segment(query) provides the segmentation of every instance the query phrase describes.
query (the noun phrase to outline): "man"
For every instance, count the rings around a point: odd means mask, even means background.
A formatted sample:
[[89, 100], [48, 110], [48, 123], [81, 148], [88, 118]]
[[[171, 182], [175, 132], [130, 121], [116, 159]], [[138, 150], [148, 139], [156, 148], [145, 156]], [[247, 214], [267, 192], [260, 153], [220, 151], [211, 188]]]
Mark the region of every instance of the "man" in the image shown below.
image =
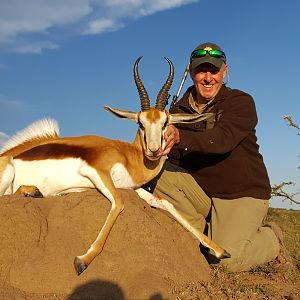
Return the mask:
[[257, 122], [257, 116], [254, 101], [250, 95], [240, 90], [227, 88], [223, 83], [228, 71], [228, 67], [225, 54], [219, 46], [213, 43], [208, 42], [197, 46], [190, 56], [190, 75], [194, 83], [174, 106], [170, 112], [198, 113], [209, 112], [215, 116], [199, 123], [170, 126], [165, 135], [167, 146], [164, 153], [169, 155], [161, 175], [157, 178], [154, 194], [170, 201], [180, 213], [184, 216], [195, 226], [230, 253], [231, 257], [220, 261], [211, 253], [205, 254], [210, 263], [219, 263], [226, 266], [230, 271], [241, 271], [248, 270], [253, 266], [269, 262], [278, 256], [282, 242], [274, 232], [271, 225], [261, 225], [267, 213], [271, 189], [267, 172], [262, 156], [259, 152], [255, 129]]

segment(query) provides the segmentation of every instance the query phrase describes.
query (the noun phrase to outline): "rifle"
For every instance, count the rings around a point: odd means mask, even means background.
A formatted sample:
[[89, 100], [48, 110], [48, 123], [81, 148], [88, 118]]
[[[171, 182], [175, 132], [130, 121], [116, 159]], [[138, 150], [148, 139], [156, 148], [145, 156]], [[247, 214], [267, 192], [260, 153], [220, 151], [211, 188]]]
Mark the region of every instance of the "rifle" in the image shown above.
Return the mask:
[[174, 104], [178, 101], [178, 98], [180, 94], [182, 88], [188, 74], [189, 70], [189, 64], [187, 64], [187, 66], [185, 70], [180, 84], [177, 92], [176, 95], [173, 96], [173, 99], [170, 105], [170, 109], [172, 108]]

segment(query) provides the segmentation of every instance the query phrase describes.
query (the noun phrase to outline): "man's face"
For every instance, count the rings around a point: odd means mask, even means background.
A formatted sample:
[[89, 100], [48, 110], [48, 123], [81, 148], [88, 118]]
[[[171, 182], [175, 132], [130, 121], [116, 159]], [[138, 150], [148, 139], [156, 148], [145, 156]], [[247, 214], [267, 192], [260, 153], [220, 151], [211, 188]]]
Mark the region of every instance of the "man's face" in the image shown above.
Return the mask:
[[203, 99], [205, 103], [215, 97], [221, 88], [223, 80], [227, 73], [228, 65], [224, 63], [220, 69], [209, 63], [203, 63], [192, 72], [191, 71], [191, 76], [194, 82], [196, 88], [197, 94], [197, 99]]

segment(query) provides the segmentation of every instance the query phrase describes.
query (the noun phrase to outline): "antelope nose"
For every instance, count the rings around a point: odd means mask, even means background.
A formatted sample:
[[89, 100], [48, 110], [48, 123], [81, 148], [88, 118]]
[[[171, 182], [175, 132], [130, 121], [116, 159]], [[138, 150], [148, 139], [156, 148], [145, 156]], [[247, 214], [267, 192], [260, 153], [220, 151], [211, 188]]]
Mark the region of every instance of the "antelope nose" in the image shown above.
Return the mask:
[[150, 150], [153, 155], [154, 156], [158, 156], [160, 153], [160, 148], [159, 148], [155, 150], [150, 149]]

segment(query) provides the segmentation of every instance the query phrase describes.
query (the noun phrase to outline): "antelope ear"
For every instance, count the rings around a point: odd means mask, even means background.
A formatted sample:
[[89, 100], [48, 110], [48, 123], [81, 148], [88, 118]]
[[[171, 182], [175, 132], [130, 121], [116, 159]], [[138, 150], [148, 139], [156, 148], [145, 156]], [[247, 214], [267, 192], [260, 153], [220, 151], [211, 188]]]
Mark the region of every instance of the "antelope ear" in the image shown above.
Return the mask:
[[181, 123], [193, 123], [201, 121], [209, 118], [213, 116], [215, 114], [213, 113], [194, 114], [184, 114], [178, 113], [180, 114], [170, 114], [170, 124]]
[[132, 120], [136, 122], [138, 122], [138, 113], [136, 112], [127, 111], [125, 110], [115, 109], [105, 105], [104, 108], [112, 113], [116, 116], [120, 118], [124, 118]]

